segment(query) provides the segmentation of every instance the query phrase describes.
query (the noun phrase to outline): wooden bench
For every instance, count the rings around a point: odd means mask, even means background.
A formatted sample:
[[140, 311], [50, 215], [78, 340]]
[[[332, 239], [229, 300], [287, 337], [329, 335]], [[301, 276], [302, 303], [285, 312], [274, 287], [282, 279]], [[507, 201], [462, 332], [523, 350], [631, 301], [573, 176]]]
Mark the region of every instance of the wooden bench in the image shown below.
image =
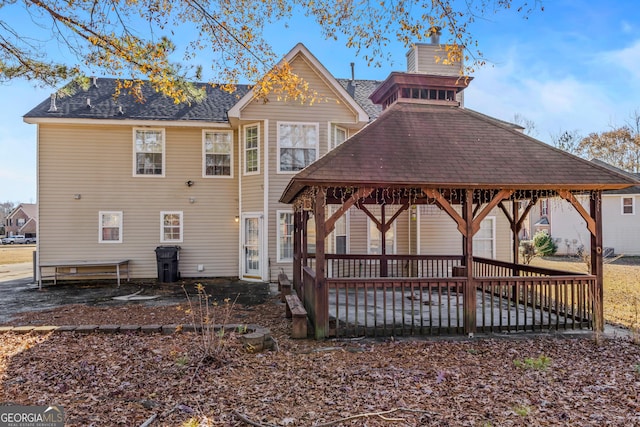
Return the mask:
[[290, 294], [291, 294], [291, 288], [292, 290], [291, 283], [286, 274], [282, 273], [280, 273], [278, 277], [278, 289], [280, 293], [281, 302], [285, 302], [285, 297]]
[[[118, 288], [120, 285], [122, 273], [126, 273], [127, 282], [130, 280], [129, 271], [129, 259], [125, 260], [112, 260], [92, 261], [88, 260], [72, 261], [48, 262], [39, 264], [39, 287], [41, 290], [43, 280], [52, 278], [56, 285], [57, 279], [62, 277], [79, 276], [116, 276]], [[53, 272], [48, 275], [43, 274], [45, 269], [53, 269]]]
[[307, 338], [307, 312], [302, 303], [296, 294], [294, 293], [286, 295], [286, 318], [292, 318], [293, 327], [291, 336], [296, 339], [301, 338]]

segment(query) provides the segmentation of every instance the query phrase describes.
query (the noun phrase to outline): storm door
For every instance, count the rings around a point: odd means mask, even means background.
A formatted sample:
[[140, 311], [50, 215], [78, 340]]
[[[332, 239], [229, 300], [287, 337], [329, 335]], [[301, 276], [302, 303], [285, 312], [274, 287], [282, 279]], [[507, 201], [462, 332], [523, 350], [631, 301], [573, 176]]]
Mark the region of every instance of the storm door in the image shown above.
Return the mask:
[[245, 214], [243, 221], [243, 276], [247, 277], [260, 279], [262, 278], [261, 271], [261, 215], [257, 214]]

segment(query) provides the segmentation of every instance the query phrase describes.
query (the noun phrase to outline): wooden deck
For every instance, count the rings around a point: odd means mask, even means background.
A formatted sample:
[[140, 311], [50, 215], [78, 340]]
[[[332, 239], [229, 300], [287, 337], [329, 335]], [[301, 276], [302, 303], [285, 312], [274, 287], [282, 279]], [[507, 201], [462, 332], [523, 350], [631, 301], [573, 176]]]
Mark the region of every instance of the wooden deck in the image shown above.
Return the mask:
[[[474, 258], [474, 273], [472, 283], [467, 283], [467, 277], [457, 277], [460, 267], [461, 257], [387, 257], [391, 267], [388, 272], [408, 272], [414, 276], [379, 277], [381, 260], [369, 255], [364, 257], [328, 255], [326, 265], [329, 319], [329, 336], [351, 337], [360, 336], [464, 334], [465, 315], [472, 316], [477, 332], [536, 332], [554, 330], [593, 329], [591, 294], [596, 284], [595, 276], [543, 269], [478, 258]], [[304, 267], [302, 286], [299, 293], [304, 299], [312, 324], [315, 317], [316, 298], [320, 297], [312, 289], [316, 274], [311, 267]], [[475, 311], [465, 314], [463, 297], [466, 291], [474, 293]], [[359, 272], [364, 272], [366, 276], [358, 277]], [[421, 277], [425, 273], [431, 277]]]

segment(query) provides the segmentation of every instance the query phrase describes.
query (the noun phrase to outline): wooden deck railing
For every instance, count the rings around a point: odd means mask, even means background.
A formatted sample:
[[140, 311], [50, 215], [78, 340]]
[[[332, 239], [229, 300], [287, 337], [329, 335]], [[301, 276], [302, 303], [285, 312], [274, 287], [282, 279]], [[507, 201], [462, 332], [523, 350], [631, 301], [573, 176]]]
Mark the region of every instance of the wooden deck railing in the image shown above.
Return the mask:
[[569, 273], [564, 271], [512, 263], [477, 257], [473, 257], [474, 276], [481, 277], [501, 277], [524, 276], [554, 276], [579, 275], [585, 275], [581, 273]]
[[463, 332], [462, 291], [467, 279], [447, 279], [407, 278], [403, 279], [375, 278], [367, 279], [336, 278], [327, 280], [329, 295], [330, 334], [337, 336], [366, 336], [455, 334]]
[[[462, 264], [463, 257], [459, 256], [403, 255], [379, 255], [325, 254], [325, 272], [328, 278], [349, 278], [365, 277], [369, 278], [390, 277], [424, 277], [437, 278], [452, 277], [452, 270]], [[307, 265], [315, 270], [315, 260], [312, 256], [307, 259]]]
[[593, 327], [593, 309], [590, 294], [595, 285], [596, 276], [577, 275], [573, 276], [523, 277], [499, 277], [475, 278], [476, 284], [479, 291], [477, 325], [479, 331], [484, 332], [513, 331], [537, 331], [555, 329], [581, 329]]
[[[478, 332], [535, 331], [555, 329], [581, 329], [593, 327], [593, 309], [591, 296], [596, 284], [595, 276], [534, 267], [474, 257], [473, 283], [467, 288], [467, 277], [454, 277], [454, 270], [462, 265], [463, 258], [459, 256], [351, 255], [326, 254], [325, 269], [329, 308], [329, 336], [423, 335], [464, 333], [463, 292], [476, 292], [475, 324]], [[303, 271], [302, 288], [306, 307], [312, 323], [316, 317], [312, 310], [315, 305], [315, 258], [309, 257]]]

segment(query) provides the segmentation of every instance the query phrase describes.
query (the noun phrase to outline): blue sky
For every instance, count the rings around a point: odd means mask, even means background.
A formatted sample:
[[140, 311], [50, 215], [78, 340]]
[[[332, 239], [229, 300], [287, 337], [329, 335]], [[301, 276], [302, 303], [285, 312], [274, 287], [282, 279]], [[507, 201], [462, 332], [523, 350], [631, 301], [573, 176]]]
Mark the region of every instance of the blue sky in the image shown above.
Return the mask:
[[[472, 29], [488, 64], [473, 74], [474, 79], [465, 93], [465, 107], [505, 120], [513, 120], [515, 113], [536, 123], [536, 130], [532, 136], [546, 142], [551, 142], [551, 135], [565, 130], [578, 131], [585, 136], [592, 132], [601, 132], [628, 122], [635, 111], [640, 111], [640, 14], [637, 9], [637, 0], [618, 0], [610, 2], [587, 0], [553, 0], [544, 2], [545, 12], [537, 12], [525, 19], [514, 11], [504, 11], [477, 21]], [[27, 82], [15, 81], [0, 87], [0, 202], [36, 202], [36, 126], [25, 124], [21, 116], [50, 95], [52, 88], [38, 88]], [[344, 47], [344, 40], [325, 41], [311, 22], [301, 21], [286, 28], [276, 25], [268, 31], [268, 38], [278, 53], [285, 55], [297, 42], [301, 42], [337, 77], [350, 77], [350, 62], [356, 62], [356, 78], [384, 80], [391, 71], [402, 71], [406, 69], [405, 55], [407, 49], [397, 43], [388, 47], [394, 63], [386, 63], [380, 68], [368, 68], [362, 59], [354, 57], [355, 52]], [[0, 19], [7, 19], [2, 13], [0, 8]]]

